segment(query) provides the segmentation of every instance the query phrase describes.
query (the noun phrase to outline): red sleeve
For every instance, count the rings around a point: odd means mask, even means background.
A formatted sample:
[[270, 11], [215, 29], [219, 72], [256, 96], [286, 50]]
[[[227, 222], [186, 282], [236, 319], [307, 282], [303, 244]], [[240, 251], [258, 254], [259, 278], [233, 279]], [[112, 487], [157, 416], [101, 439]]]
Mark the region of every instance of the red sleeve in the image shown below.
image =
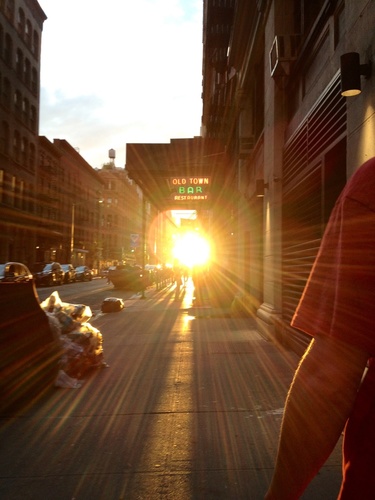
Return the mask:
[[334, 336], [365, 350], [371, 355], [375, 355], [375, 214], [373, 208], [345, 194], [336, 205], [328, 224], [319, 252], [300, 302], [292, 321], [293, 326], [311, 335], [322, 334]]

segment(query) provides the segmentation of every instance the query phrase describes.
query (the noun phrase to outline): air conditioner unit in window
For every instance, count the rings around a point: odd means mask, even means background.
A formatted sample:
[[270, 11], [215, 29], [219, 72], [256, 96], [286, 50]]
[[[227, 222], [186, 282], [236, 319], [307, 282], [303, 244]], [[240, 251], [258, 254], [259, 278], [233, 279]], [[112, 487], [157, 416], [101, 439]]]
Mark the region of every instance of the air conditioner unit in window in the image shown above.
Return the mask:
[[292, 62], [297, 59], [300, 40], [300, 35], [276, 35], [272, 44], [269, 55], [270, 63], [270, 71], [273, 78], [289, 76]]

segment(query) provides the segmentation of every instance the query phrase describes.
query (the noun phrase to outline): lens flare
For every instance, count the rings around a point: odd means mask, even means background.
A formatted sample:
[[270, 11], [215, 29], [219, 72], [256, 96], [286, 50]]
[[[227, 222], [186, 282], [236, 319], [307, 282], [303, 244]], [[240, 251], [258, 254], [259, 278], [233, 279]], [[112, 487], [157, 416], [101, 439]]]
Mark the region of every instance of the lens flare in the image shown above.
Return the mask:
[[173, 257], [185, 266], [192, 267], [198, 265], [203, 265], [207, 263], [210, 257], [210, 246], [208, 241], [203, 237], [195, 233], [191, 233], [189, 232], [179, 237], [173, 249]]

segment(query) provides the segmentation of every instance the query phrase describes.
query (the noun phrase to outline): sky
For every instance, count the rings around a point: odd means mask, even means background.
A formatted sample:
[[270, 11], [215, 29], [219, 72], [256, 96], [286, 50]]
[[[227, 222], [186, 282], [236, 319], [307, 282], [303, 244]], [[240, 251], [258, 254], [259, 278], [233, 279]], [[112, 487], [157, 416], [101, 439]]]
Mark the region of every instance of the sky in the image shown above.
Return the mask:
[[40, 135], [45, 136], [52, 142], [54, 138], [66, 139], [93, 168], [99, 168], [109, 161], [108, 151], [113, 148], [116, 152], [115, 165], [122, 168], [125, 164], [126, 143], [159, 143], [168, 142], [173, 138], [189, 138], [200, 135], [202, 107], [202, 20], [203, 0], [92, 0], [38, 0], [47, 17], [43, 25], [42, 42], [41, 73]]

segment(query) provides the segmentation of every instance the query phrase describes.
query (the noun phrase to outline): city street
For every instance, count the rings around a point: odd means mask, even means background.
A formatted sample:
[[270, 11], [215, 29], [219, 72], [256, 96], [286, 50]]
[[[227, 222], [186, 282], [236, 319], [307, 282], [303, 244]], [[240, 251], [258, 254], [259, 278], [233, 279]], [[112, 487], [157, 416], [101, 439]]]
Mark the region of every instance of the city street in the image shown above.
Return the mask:
[[[31, 409], [12, 418], [1, 418], [0, 451], [0, 496], [3, 500], [48, 499], [61, 500], [132, 499], [262, 499], [271, 475], [285, 398], [298, 358], [294, 353], [283, 351], [260, 336], [252, 318], [232, 318], [224, 311], [192, 307], [193, 287], [190, 281], [177, 298], [174, 285], [158, 291], [153, 288], [146, 291], [144, 298], [132, 292], [116, 290], [103, 279], [96, 279], [91, 282], [65, 285], [57, 289], [63, 301], [89, 305], [94, 313], [91, 323], [103, 333], [105, 359], [110, 367], [98, 369], [87, 376], [80, 389], [55, 388]], [[336, 499], [341, 476], [340, 444], [302, 499]], [[104, 314], [99, 311], [102, 300], [111, 296], [124, 298], [125, 309], [117, 313]], [[38, 293], [41, 301], [55, 289], [39, 288]]]

